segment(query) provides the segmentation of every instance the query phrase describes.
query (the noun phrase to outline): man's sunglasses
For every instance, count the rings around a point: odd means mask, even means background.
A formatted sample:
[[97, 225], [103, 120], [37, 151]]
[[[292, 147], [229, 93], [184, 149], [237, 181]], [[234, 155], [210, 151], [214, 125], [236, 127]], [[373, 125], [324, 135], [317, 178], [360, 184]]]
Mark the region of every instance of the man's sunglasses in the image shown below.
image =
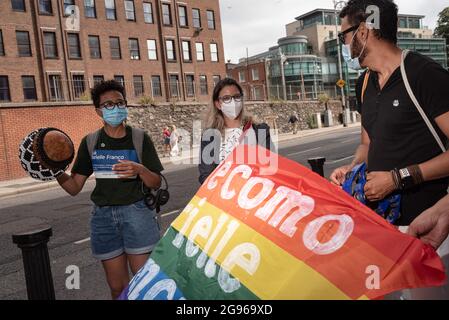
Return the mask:
[[339, 33], [338, 32], [338, 36], [340, 43], [345, 44], [346, 42], [346, 34], [350, 32], [352, 32], [358, 29], [360, 25], [356, 25], [356, 26], [351, 27], [348, 29]]

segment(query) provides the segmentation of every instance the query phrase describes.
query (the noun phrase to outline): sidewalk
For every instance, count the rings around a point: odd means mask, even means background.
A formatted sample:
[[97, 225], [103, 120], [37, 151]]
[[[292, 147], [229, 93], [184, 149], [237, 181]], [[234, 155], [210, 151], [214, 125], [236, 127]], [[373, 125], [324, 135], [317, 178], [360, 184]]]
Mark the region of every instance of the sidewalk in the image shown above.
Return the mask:
[[[58, 183], [55, 181], [47, 182], [43, 182], [28, 177], [19, 179], [6, 181], [0, 181], [0, 198], [15, 195], [58, 187]], [[294, 135], [292, 133], [284, 134], [279, 135], [279, 143], [316, 135], [324, 134], [344, 129], [343, 125], [335, 126], [334, 127], [300, 131], [298, 134]], [[161, 158], [162, 164], [167, 164], [171, 163], [170, 158]], [[356, 123], [355, 124], [351, 124], [347, 127], [359, 128], [361, 123]], [[182, 158], [177, 159], [179, 160], [183, 160], [191, 158], [189, 157]], [[89, 178], [93, 180], [93, 177]]]

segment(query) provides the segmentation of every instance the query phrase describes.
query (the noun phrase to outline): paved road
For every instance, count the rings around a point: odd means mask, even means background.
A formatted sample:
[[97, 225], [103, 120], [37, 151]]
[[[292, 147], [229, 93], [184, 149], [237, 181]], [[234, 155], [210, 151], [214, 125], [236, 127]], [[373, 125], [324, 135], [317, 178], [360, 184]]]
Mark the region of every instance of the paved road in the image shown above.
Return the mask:
[[[26, 299], [26, 291], [21, 254], [18, 248], [12, 244], [11, 237], [13, 233], [49, 225], [53, 228], [53, 236], [49, 244], [49, 249], [56, 294], [56, 299], [109, 299], [109, 294], [101, 264], [91, 257], [89, 238], [89, 217], [91, 210], [91, 203], [88, 197], [93, 188], [93, 182], [89, 181], [83, 193], [74, 198], [69, 197], [59, 188], [42, 191], [6, 198], [0, 199], [0, 299]], [[307, 137], [281, 144], [279, 153], [308, 167], [307, 159], [319, 156], [327, 157], [324, 175], [328, 176], [333, 169], [350, 162], [359, 140], [359, 128], [353, 127], [329, 133]], [[197, 167], [193, 165], [176, 166], [171, 164], [166, 166], [166, 176], [170, 185], [171, 201], [164, 209], [162, 220], [162, 226], [164, 231], [196, 192], [199, 187]], [[66, 276], [66, 268], [71, 265], [79, 266], [81, 283], [79, 290], [68, 290], [65, 286]]]

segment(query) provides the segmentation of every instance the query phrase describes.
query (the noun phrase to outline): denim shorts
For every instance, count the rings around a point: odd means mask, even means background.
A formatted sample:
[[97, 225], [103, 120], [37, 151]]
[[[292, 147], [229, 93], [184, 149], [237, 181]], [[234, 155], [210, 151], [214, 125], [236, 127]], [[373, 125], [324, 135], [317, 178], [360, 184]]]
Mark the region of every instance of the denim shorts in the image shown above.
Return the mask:
[[155, 212], [147, 207], [143, 200], [127, 206], [94, 206], [91, 219], [91, 244], [93, 256], [101, 261], [112, 259], [121, 255], [124, 253], [134, 255], [146, 254], [152, 251], [157, 243], [160, 239], [160, 229], [157, 221]]

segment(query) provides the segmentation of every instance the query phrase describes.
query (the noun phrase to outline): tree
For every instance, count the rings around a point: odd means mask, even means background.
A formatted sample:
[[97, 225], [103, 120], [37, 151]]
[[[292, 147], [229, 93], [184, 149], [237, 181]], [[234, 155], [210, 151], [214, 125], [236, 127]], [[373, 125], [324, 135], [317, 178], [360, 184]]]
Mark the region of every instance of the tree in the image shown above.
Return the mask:
[[[448, 54], [449, 52], [449, 7], [448, 7], [443, 10], [443, 11], [439, 13], [439, 18], [437, 23], [437, 27], [434, 32], [434, 36], [444, 38], [446, 39], [447, 47]], [[449, 57], [448, 59], [448, 64], [449, 62]]]
[[327, 112], [328, 108], [328, 102], [330, 101], [330, 97], [325, 93], [323, 93], [318, 96], [318, 100], [320, 103], [325, 105], [325, 109]]

